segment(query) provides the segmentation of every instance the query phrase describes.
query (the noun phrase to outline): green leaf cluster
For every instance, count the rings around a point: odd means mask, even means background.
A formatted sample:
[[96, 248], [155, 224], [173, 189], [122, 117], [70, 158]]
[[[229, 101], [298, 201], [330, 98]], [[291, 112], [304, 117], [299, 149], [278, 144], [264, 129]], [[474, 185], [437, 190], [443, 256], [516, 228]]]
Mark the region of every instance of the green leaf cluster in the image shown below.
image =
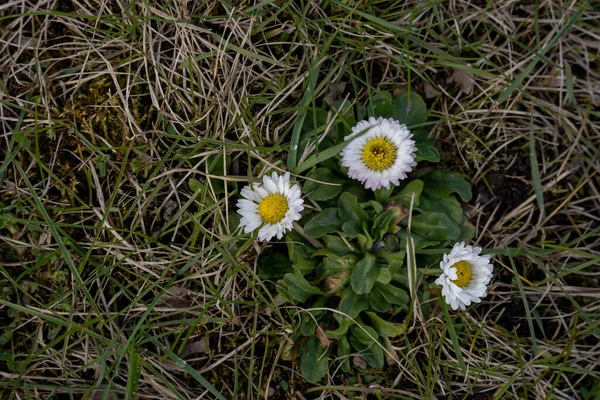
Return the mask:
[[[405, 93], [394, 99], [383, 92], [373, 97], [365, 107], [332, 109], [336, 117], [320, 108], [307, 112], [299, 139], [300, 147], [305, 147], [311, 136], [326, 131], [325, 124], [336, 127], [320, 142], [327, 147], [317, 147], [317, 154], [296, 165], [295, 173], [307, 171], [303, 191], [316, 210], [304, 216], [301, 222], [303, 232], [290, 231], [286, 236], [288, 258], [276, 253], [259, 259], [259, 274], [263, 279], [277, 280], [277, 304], [291, 303], [298, 306], [294, 338], [302, 372], [308, 381], [317, 382], [328, 372], [330, 357], [337, 357], [344, 372], [363, 368], [382, 369], [386, 358], [396, 359], [395, 355], [389, 353], [390, 343], [405, 332], [411, 303], [407, 266], [405, 258], [409, 231], [415, 250], [431, 247], [443, 247], [457, 241], [470, 239], [474, 233], [463, 213], [461, 203], [471, 200], [471, 186], [463, 177], [447, 171], [437, 170], [432, 165], [441, 158], [433, 140], [429, 138], [426, 103], [415, 93]], [[393, 118], [407, 125], [417, 145], [418, 166], [400, 186], [375, 191], [367, 190], [358, 182], [350, 180], [336, 153], [327, 149], [343, 145], [343, 140], [357, 120], [368, 116]], [[422, 301], [430, 295], [426, 283], [415, 292]], [[430, 265], [437, 260], [417, 255], [417, 265]], [[350, 355], [360, 354], [364, 362], [354, 364]]]

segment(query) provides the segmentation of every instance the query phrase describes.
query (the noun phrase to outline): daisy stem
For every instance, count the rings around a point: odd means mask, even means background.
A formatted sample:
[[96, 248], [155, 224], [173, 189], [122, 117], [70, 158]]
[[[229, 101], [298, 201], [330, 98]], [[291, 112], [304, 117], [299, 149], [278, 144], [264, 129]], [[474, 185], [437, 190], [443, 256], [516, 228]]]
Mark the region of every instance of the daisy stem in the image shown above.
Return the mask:
[[437, 268], [419, 268], [418, 271], [422, 274], [428, 276], [435, 276], [440, 275], [441, 271], [441, 269]]
[[318, 249], [325, 247], [320, 243], [320, 242], [313, 238], [307, 235], [304, 230], [300, 225], [295, 222], [294, 221], [293, 226], [295, 231], [296, 231], [302, 236], [314, 247]]

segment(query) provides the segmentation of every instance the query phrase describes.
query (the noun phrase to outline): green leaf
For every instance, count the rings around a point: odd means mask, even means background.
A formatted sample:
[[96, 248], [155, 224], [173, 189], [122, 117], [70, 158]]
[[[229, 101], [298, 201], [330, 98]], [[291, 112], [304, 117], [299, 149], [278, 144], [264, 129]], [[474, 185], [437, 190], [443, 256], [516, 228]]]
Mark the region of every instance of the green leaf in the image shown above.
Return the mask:
[[382, 213], [376, 216], [373, 222], [371, 231], [371, 235], [374, 241], [377, 242], [382, 239], [386, 233], [390, 233], [390, 229], [392, 228], [391, 232], [394, 232], [393, 228], [395, 227], [395, 213], [391, 210], [387, 210]]
[[415, 160], [417, 163], [421, 161], [427, 161], [436, 163], [440, 161], [441, 157], [439, 151], [435, 146], [434, 141], [428, 141], [417, 145], [417, 149], [415, 153]]
[[311, 257], [314, 251], [313, 247], [305, 243], [304, 239], [297, 231], [291, 230], [286, 235], [286, 241], [289, 257], [292, 262], [294, 269], [298, 271], [301, 275], [306, 275], [314, 271], [314, 270], [317, 265], [317, 261]]
[[329, 362], [328, 358], [330, 350], [322, 346], [318, 338], [314, 337], [310, 337], [301, 345], [301, 353], [300, 368], [304, 377], [308, 382], [315, 383], [325, 376], [329, 366]]
[[367, 232], [368, 227], [367, 222], [363, 222], [363, 229], [364, 235], [360, 235], [356, 238], [361, 252], [365, 253], [369, 249], [373, 246], [373, 240]]
[[374, 194], [375, 194], [376, 201], [380, 204], [387, 204], [391, 195], [395, 188], [393, 185], [390, 185], [390, 188], [387, 188], [383, 187], [379, 189], [375, 190]]
[[427, 120], [428, 110], [423, 98], [414, 92], [409, 93], [407, 92], [402, 94], [394, 100], [394, 112], [393, 117], [402, 123], [407, 125], [409, 129], [417, 125], [424, 124]]
[[[428, 240], [443, 242], [449, 240], [457, 241], [460, 236], [460, 229], [456, 223], [449, 217], [446, 214], [433, 212], [428, 212], [422, 214], [416, 215], [412, 217], [412, 223], [411, 227], [413, 231], [422, 236]], [[408, 220], [404, 220], [401, 222], [405, 223]]]
[[366, 312], [371, 322], [370, 326], [371, 325], [380, 337], [395, 337], [405, 332], [406, 328], [403, 324], [395, 324], [384, 320], [378, 316], [374, 313], [370, 312]]
[[376, 258], [374, 255], [367, 253], [363, 259], [358, 262], [352, 274], [351, 283], [352, 289], [358, 294], [365, 294], [370, 292], [376, 279], [379, 274], [379, 267], [375, 264]]
[[425, 193], [437, 198], [445, 198], [453, 193], [457, 193], [464, 202], [468, 202], [472, 199], [471, 184], [463, 178], [448, 171], [438, 170], [434, 170], [423, 176], [421, 178], [425, 185], [424, 189]]
[[366, 296], [368, 301], [371, 307], [375, 310], [382, 313], [388, 312], [392, 306], [378, 290], [371, 290]]
[[383, 284], [387, 284], [391, 281], [392, 277], [392, 275], [389, 269], [387, 268], [380, 268], [380, 271], [376, 281]]
[[305, 224], [304, 229], [306, 234], [314, 238], [318, 238], [330, 233], [335, 233], [341, 228], [341, 224], [338, 218], [338, 208], [329, 208], [324, 210]]
[[414, 192], [414, 205], [415, 207], [419, 206], [420, 196], [423, 190], [424, 185], [423, 181], [419, 180], [413, 180], [403, 187], [401, 191], [397, 194], [393, 196], [390, 200], [407, 208], [410, 208], [411, 198]]
[[283, 281], [286, 286], [288, 290], [289, 294], [294, 301], [300, 303], [306, 302], [310, 296], [315, 295], [322, 295], [326, 293], [313, 284], [309, 283], [303, 276], [291, 273], [287, 273], [283, 278]]
[[363, 222], [368, 220], [368, 215], [359, 205], [356, 196], [353, 195], [345, 191], [340, 197], [338, 201], [338, 213], [340, 221], [345, 222], [354, 220], [358, 220]]
[[390, 284], [386, 284], [386, 285], [376, 282], [373, 291], [378, 291], [388, 303], [398, 305], [408, 306], [410, 302], [410, 297], [406, 291]]
[[373, 328], [361, 324], [362, 328], [366, 329], [376, 340], [371, 339], [359, 326], [355, 326], [351, 327], [351, 335], [348, 337], [351, 344], [368, 362], [374, 369], [382, 369], [384, 365], [384, 357], [382, 349], [378, 342], [377, 343], [378, 336]]
[[203, 190], [203, 185], [201, 182], [194, 178], [193, 178], [189, 180], [188, 185], [189, 189], [193, 192], [199, 191]]
[[363, 321], [357, 320], [358, 323], [350, 328], [351, 336], [357, 339], [360, 343], [368, 345], [377, 342], [379, 336], [375, 330], [371, 327], [361, 322]]
[[378, 117], [389, 118], [393, 116], [395, 110], [393, 101], [391, 96], [386, 92], [380, 92], [370, 97], [367, 110], [368, 116], [377, 118]]
[[[338, 235], [326, 235], [321, 238], [325, 244], [326, 248], [330, 250], [335, 254], [341, 256], [342, 256], [354, 250], [352, 247], [349, 247], [349, 243], [347, 243]], [[343, 231], [343, 224], [342, 229]]]
[[[308, 110], [306, 117], [302, 126], [302, 133], [310, 133], [316, 130], [327, 123], [328, 116], [328, 112], [322, 108], [316, 107]], [[301, 151], [298, 151], [299, 154], [302, 154]]]
[[[427, 239], [422, 236], [412, 232], [411, 235], [413, 242], [415, 250], [425, 249], [426, 247], [435, 246], [441, 243], [438, 241], [431, 241]], [[407, 230], [402, 230], [396, 234], [400, 242], [400, 248], [406, 248], [407, 240]]]
[[413, 131], [413, 136], [412, 138], [415, 142], [417, 148], [415, 161], [419, 162], [421, 161], [440, 162], [440, 155], [438, 150], [435, 144], [435, 140], [429, 137], [429, 133], [426, 129], [420, 128]]
[[368, 202], [362, 203], [361, 202], [361, 207], [366, 210], [370, 208], [374, 210], [376, 214], [383, 212], [384, 208], [382, 204], [378, 201], [374, 200], [369, 200]]
[[364, 231], [363, 229], [362, 222], [357, 220], [351, 220], [353, 221], [348, 221], [343, 223], [341, 228], [344, 233], [346, 234], [347, 238], [352, 239], [353, 239], [361, 235], [364, 235]]
[[341, 363], [341, 367], [342, 371], [346, 372], [350, 372], [350, 357], [347, 357], [351, 354], [352, 350], [351, 346], [346, 336], [341, 336], [338, 341], [338, 349], [337, 356], [338, 354], [338, 359], [342, 359]]
[[369, 304], [367, 300], [364, 295], [359, 295], [349, 288], [344, 296], [340, 302], [339, 306], [339, 310], [347, 315], [352, 318], [356, 318], [360, 312], [369, 309]]
[[292, 230], [286, 233], [286, 242], [289, 256], [293, 260], [299, 258], [307, 258], [311, 256], [315, 249], [311, 246], [306, 243], [304, 238], [295, 230]]
[[335, 313], [334, 318], [338, 323], [338, 328], [334, 330], [329, 330], [325, 331], [325, 335], [329, 338], [338, 340], [343, 337], [345, 337], [350, 327], [353, 323], [349, 318], [339, 313]]
[[456, 197], [452, 196], [441, 198], [430, 197], [427, 193], [426, 195], [422, 196], [419, 208], [422, 212], [438, 212], [443, 213], [449, 216], [457, 223], [461, 223], [463, 214], [461, 206]]
[[475, 227], [471, 224], [468, 222], [467, 218], [463, 213], [461, 224], [459, 225], [461, 232], [459, 237], [456, 241], [470, 241], [475, 235]]
[[336, 255], [331, 254], [323, 258], [323, 263], [317, 267], [317, 280], [320, 280], [328, 276], [332, 276], [344, 271], [349, 270], [356, 264], [357, 257], [353, 254], [349, 254], [341, 257]]
[[258, 258], [258, 276], [263, 279], [268, 280], [281, 277], [288, 273], [290, 273], [293, 271], [292, 264], [289, 258], [279, 253], [275, 253], [266, 256], [262, 256]]
[[315, 333], [317, 326], [315, 319], [315, 317], [308, 312], [303, 312], [301, 315], [300, 333], [306, 337], [311, 336]]
[[[321, 182], [316, 182], [307, 180], [303, 188], [303, 192], [306, 193], [308, 198], [316, 201], [325, 201], [333, 198], [339, 195], [342, 191], [345, 180], [334, 176], [330, 169], [326, 168], [317, 168], [314, 172], [310, 174], [309, 178], [316, 180]], [[336, 185], [329, 185], [334, 184]]]

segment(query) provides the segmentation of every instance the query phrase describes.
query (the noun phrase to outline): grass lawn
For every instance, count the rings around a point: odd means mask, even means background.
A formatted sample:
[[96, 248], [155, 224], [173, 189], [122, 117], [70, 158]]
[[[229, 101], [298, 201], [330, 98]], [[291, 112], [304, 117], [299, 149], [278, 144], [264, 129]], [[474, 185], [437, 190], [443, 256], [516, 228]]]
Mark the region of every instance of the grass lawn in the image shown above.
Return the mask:
[[[555, 0], [416, 0], [306, 0], [222, 1], [6, 0], [0, 2], [0, 295], [0, 399], [549, 399], [600, 399], [600, 7], [595, 1]], [[259, 241], [240, 229], [236, 205], [243, 187], [271, 172], [297, 171], [347, 126], [347, 114], [360, 115], [371, 100], [405, 93], [425, 99], [429, 138], [441, 156], [439, 163], [418, 165], [451, 171], [470, 182], [473, 197], [459, 205], [474, 229], [472, 243], [493, 256], [494, 276], [483, 302], [457, 312], [445, 306], [435, 285], [429, 288], [430, 298], [412, 298], [409, 312], [403, 314], [405, 332], [393, 338], [386, 349], [393, 353], [382, 370], [370, 368], [359, 355], [350, 356], [354, 368], [342, 370], [342, 358], [330, 353], [326, 376], [312, 384], [302, 376], [294, 333], [301, 322], [294, 305], [277, 305], [276, 280], [259, 275], [261, 256], [288, 256], [285, 240]], [[421, 268], [438, 268], [440, 255], [454, 243], [417, 253]], [[307, 183], [308, 168], [291, 176], [301, 187]], [[305, 199], [305, 211], [320, 209], [316, 202]]]

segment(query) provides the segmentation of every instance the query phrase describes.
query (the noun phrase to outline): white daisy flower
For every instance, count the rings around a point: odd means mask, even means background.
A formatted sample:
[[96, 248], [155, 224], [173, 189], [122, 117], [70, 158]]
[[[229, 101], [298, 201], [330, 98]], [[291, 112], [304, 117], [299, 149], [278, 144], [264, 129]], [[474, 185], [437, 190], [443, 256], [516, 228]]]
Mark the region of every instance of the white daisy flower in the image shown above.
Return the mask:
[[449, 254], [444, 254], [443, 261], [439, 263], [443, 272], [435, 282], [442, 287], [442, 293], [446, 302], [453, 310], [457, 310], [459, 307], [463, 310], [473, 302], [478, 303], [487, 295], [486, 290], [489, 283], [492, 277], [493, 267], [490, 261], [491, 255], [479, 255], [482, 249], [478, 247], [473, 247], [462, 242], [454, 245], [454, 246]]
[[390, 184], [399, 185], [401, 180], [405, 179], [416, 164], [415, 159], [416, 144], [412, 139], [412, 134], [405, 125], [393, 119], [371, 118], [362, 121], [352, 128], [352, 133], [343, 140], [348, 140], [360, 136], [348, 144], [340, 154], [342, 158], [342, 165], [349, 168], [348, 174], [351, 178], [361, 181], [367, 189], [376, 190], [383, 187], [389, 189]]
[[290, 185], [290, 172], [286, 172], [284, 176], [278, 176], [274, 171], [271, 176], [264, 176], [262, 184], [254, 185], [254, 190], [247, 186], [240, 191], [244, 198], [237, 201], [238, 212], [242, 217], [240, 223], [244, 228], [244, 232], [249, 233], [260, 227], [258, 234], [258, 240], [269, 241], [275, 234], [280, 240], [284, 233], [293, 228], [293, 222], [301, 218], [300, 213], [303, 209], [303, 201], [301, 197], [301, 191], [298, 185]]

